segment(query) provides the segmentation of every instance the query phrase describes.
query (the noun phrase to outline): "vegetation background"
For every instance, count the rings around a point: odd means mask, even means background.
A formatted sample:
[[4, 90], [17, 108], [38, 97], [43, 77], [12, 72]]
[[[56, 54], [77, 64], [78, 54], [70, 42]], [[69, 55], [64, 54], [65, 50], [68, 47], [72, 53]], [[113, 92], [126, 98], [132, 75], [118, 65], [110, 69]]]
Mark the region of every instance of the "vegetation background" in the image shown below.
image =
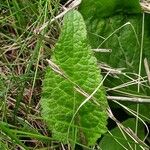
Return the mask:
[[[60, 34], [62, 25], [62, 17], [55, 19], [54, 18], [65, 11], [70, 6], [69, 4], [73, 2], [69, 0], [1, 0], [0, 5], [0, 120], [0, 149], [5, 150], [33, 149], [38, 150], [69, 149], [70, 146], [54, 140], [51, 134], [41, 116], [40, 102], [42, 89], [42, 82], [44, 78], [46, 66], [48, 65], [46, 59], [51, 57], [53, 48], [54, 48]], [[129, 17], [122, 15], [122, 10], [119, 10], [114, 13], [110, 11], [103, 10], [104, 14], [100, 17], [110, 17], [107, 19], [97, 18], [102, 20], [101, 23], [94, 26], [95, 21], [91, 27], [92, 22], [88, 22], [88, 18], [90, 15], [97, 17], [96, 13], [91, 15], [91, 11], [97, 5], [98, 8], [100, 6], [94, 2], [84, 7], [83, 6], [88, 1], [84, 0], [79, 9], [85, 20], [87, 28], [89, 39], [92, 49], [97, 48], [103, 37], [108, 37], [116, 29], [117, 35], [122, 35], [122, 39], [126, 38], [127, 40], [122, 45], [128, 48], [134, 47], [138, 43], [131, 42], [136, 40], [136, 35], [140, 41], [140, 45], [139, 49], [144, 48], [143, 52], [141, 51], [134, 56], [135, 60], [130, 67], [125, 62], [119, 64], [122, 54], [118, 54], [120, 47], [114, 42], [118, 39], [114, 36], [103, 45], [101, 45], [102, 50], [117, 49], [116, 53], [112, 53], [111, 59], [108, 60], [108, 54], [95, 53], [95, 55], [99, 61], [99, 63], [105, 62], [106, 64], [101, 64], [102, 73], [104, 77], [108, 71], [112, 70], [111, 74], [104, 83], [109, 101], [109, 105], [114, 115], [111, 119], [108, 119], [108, 133], [97, 141], [94, 147], [88, 148], [87, 146], [86, 149], [110, 149], [114, 148], [123, 149], [148, 149], [148, 145], [150, 144], [149, 131], [150, 118], [149, 103], [147, 103], [150, 99], [150, 73], [148, 68], [150, 63], [149, 44], [150, 37], [149, 32], [150, 23], [149, 12], [149, 1], [141, 1], [141, 5], [145, 12], [144, 15], [139, 10], [138, 15], [133, 16], [129, 13]], [[125, 136], [125, 133], [121, 130], [121, 126], [125, 127], [129, 127], [138, 134], [130, 134], [131, 139]], [[127, 22], [131, 22], [130, 27], [123, 31], [117, 32], [124, 27], [128, 26]], [[125, 102], [120, 102], [119, 97], [124, 97], [126, 101], [130, 100], [132, 103]], [[84, 149], [86, 148], [76, 143], [76, 149]], [[143, 65], [141, 74], [138, 74], [140, 64]], [[99, 31], [98, 25], [102, 25], [106, 27]], [[117, 73], [126, 67], [128, 69], [120, 74]], [[136, 77], [131, 75], [134, 71], [138, 73]], [[134, 30], [130, 31], [132, 24], [136, 34], [134, 36]], [[106, 25], [111, 22], [113, 29]], [[115, 17], [116, 13], [121, 12], [121, 15]], [[137, 104], [138, 100], [142, 100], [142, 104]], [[138, 92], [138, 86], [142, 86], [141, 90]], [[112, 7], [114, 1], [109, 0]], [[127, 71], [129, 76], [123, 76]], [[145, 45], [141, 45], [143, 41], [145, 41]], [[102, 37], [96, 36], [94, 36], [100, 34]], [[134, 80], [129, 80], [129, 78], [134, 78]], [[135, 140], [139, 144], [135, 145]], [[103, 0], [99, 0], [99, 2], [104, 2]], [[142, 17], [146, 18], [144, 22]], [[115, 57], [117, 61], [113, 61]], [[124, 131], [128, 133], [128, 129]], [[121, 138], [121, 142], [117, 140]], [[132, 56], [128, 53], [127, 56]], [[112, 95], [117, 97], [111, 97]], [[117, 99], [119, 101], [113, 101]], [[141, 120], [139, 124], [137, 123]], [[110, 147], [105, 147], [107, 145]]]

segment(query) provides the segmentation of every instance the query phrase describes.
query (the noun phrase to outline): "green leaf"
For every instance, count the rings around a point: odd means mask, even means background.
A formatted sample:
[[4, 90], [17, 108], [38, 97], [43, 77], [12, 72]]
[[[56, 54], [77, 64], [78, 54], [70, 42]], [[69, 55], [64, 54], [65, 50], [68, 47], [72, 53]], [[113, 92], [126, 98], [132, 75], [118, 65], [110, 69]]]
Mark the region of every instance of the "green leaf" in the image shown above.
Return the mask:
[[[131, 1], [125, 1], [127, 0], [122, 1], [110, 0], [106, 2], [103, 0], [97, 0], [89, 1], [83, 0], [83, 3], [81, 4], [80, 11], [85, 19], [87, 27], [89, 41], [93, 49], [97, 48], [112, 49], [112, 53], [96, 53], [95, 56], [97, 57], [98, 61], [106, 64], [113, 68], [124, 68], [123, 72], [126, 72], [127, 75], [130, 76], [130, 80], [127, 76], [122, 75], [118, 75], [118, 78], [110, 77], [106, 79], [105, 86], [111, 88], [126, 83], [130, 81], [138, 78], [139, 69], [140, 61], [141, 43], [142, 35], [142, 23], [143, 17], [140, 13], [139, 4], [139, 0]], [[144, 66], [144, 58], [146, 57], [150, 63], [150, 55], [149, 51], [150, 43], [150, 34], [149, 30], [150, 22], [150, 15], [145, 15], [144, 26], [144, 36], [142, 64], [141, 75], [142, 77], [146, 76], [146, 72]], [[117, 94], [123, 92], [138, 95], [150, 95], [150, 88], [147, 83], [143, 83], [143, 85], [140, 85], [140, 93], [137, 92], [137, 84], [121, 88], [118, 89]], [[86, 14], [87, 5], [91, 5], [89, 9]], [[120, 13], [116, 14], [115, 12], [119, 9], [118, 5], [120, 8]], [[92, 11], [93, 9], [93, 14], [88, 13], [88, 11]], [[97, 3], [97, 7], [94, 7], [96, 4]], [[102, 15], [106, 13], [108, 15]], [[92, 1], [94, 6], [92, 6]], [[110, 8], [109, 6], [110, 3]]]
[[[125, 147], [127, 149], [132, 149], [128, 146], [130, 145], [134, 150], [134, 146], [135, 142], [125, 133], [124, 133], [126, 137], [126, 140], [122, 133], [118, 127], [115, 128], [110, 131], [112, 135], [112, 136], [108, 133], [103, 137], [100, 143], [100, 148], [106, 150], [113, 150], [115, 149], [120, 150], [125, 149], [122, 147]], [[122, 121], [122, 125], [123, 125], [128, 128], [132, 129], [134, 132], [135, 124], [135, 119], [129, 119], [127, 120], [123, 122]], [[144, 137], [144, 128], [143, 124], [139, 123], [138, 130], [138, 137], [141, 139], [145, 138]], [[138, 143], [137, 145], [137, 149], [140, 150], [142, 149], [140, 147]]]
[[[76, 11], [71, 11], [65, 15], [61, 34], [57, 43], [55, 47], [54, 54], [52, 60], [63, 72], [67, 78], [65, 78], [51, 69], [47, 67], [45, 78], [43, 84], [43, 94], [41, 102], [42, 108], [42, 116], [46, 121], [50, 130], [52, 131], [52, 137], [56, 140], [66, 143], [69, 141], [77, 142], [83, 144], [87, 146], [94, 145], [97, 139], [103, 134], [107, 131], [106, 125], [107, 123], [107, 112], [106, 114], [107, 103], [106, 99], [105, 92], [102, 86], [98, 90], [94, 95], [95, 98], [101, 107], [100, 107], [91, 99], [80, 108], [76, 115], [74, 114], [86, 98], [81, 94], [75, 90], [75, 87], [79, 87], [83, 90], [90, 95], [97, 87], [102, 81], [102, 76], [100, 75], [100, 71], [97, 65], [97, 61], [92, 52], [87, 40], [87, 36], [86, 27], [83, 19], [80, 13]], [[71, 123], [73, 117], [75, 118]]]
[[[139, 112], [139, 117], [144, 121], [150, 123], [150, 104], [139, 104], [139, 110], [138, 114]], [[137, 106], [134, 104], [131, 104], [127, 105], [128, 107], [129, 108], [135, 112], [137, 111]], [[127, 110], [126, 112], [130, 115], [131, 115]]]
[[141, 10], [139, 2], [139, 0], [107, 0], [108, 1], [104, 0], [82, 0], [82, 2], [79, 8], [80, 11], [85, 19], [101, 19], [99, 18], [110, 16], [117, 13], [121, 12], [130, 14], [131, 13], [139, 13]]

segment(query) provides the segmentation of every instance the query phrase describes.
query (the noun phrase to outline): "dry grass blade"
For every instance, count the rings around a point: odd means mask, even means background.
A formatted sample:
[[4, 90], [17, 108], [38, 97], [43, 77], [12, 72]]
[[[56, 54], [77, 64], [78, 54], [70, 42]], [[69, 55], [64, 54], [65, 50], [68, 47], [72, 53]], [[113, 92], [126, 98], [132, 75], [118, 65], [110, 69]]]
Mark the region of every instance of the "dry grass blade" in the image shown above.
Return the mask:
[[107, 99], [110, 100], [115, 100], [125, 102], [125, 101], [139, 103], [150, 103], [150, 99], [145, 99], [137, 97], [123, 97], [119, 96], [121, 97], [117, 96], [107, 96]]
[[150, 85], [150, 70], [149, 65], [146, 57], [144, 60], [144, 63], [145, 69], [148, 79]]
[[106, 53], [111, 53], [112, 51], [112, 49], [91, 49], [95, 52], [99, 52]]
[[51, 23], [58, 19], [63, 17], [67, 12], [77, 7], [81, 2], [81, 0], [74, 0], [74, 2], [73, 0], [71, 4], [70, 4], [68, 8], [67, 8], [61, 13], [60, 14], [53, 18], [49, 21], [48, 21], [41, 26], [40, 28], [36, 28], [34, 31], [35, 34], [38, 34], [43, 30], [50, 24], [48, 23]]

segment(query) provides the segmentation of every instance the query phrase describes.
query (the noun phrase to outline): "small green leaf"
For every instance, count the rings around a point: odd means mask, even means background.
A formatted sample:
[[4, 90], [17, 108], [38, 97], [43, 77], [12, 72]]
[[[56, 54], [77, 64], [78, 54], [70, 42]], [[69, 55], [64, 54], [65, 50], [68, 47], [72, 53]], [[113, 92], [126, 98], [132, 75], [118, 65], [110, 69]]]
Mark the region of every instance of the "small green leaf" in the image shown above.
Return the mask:
[[[65, 78], [51, 69], [47, 67], [45, 78], [43, 84], [43, 94], [41, 102], [42, 108], [42, 116], [46, 121], [50, 130], [52, 131], [53, 138], [64, 143], [71, 141], [77, 142], [83, 144], [87, 146], [94, 145], [97, 139], [103, 134], [107, 131], [106, 125], [107, 123], [107, 112], [106, 114], [107, 103], [104, 89], [101, 87], [94, 95], [95, 98], [101, 106], [100, 108], [92, 99], [90, 100], [81, 107], [76, 115], [74, 116], [75, 113], [79, 107], [84, 101], [87, 98], [75, 90], [75, 88], [77, 85], [83, 90], [90, 95], [102, 81], [102, 76], [100, 75], [100, 71], [97, 65], [97, 61], [93, 54], [91, 49], [87, 41], [87, 36], [86, 27], [83, 19], [81, 15], [78, 11], [71, 11], [65, 15], [61, 34], [57, 43], [55, 47], [54, 54], [52, 60], [55, 64], [57, 64], [67, 77]], [[73, 116], [74, 118], [73, 122], [70, 126]]]
[[[110, 131], [112, 135], [112, 136], [108, 133], [104, 136], [100, 143], [100, 148], [106, 150], [113, 150], [115, 149], [120, 150], [125, 149], [122, 147], [125, 147], [127, 149], [131, 149], [131, 146], [134, 150], [135, 142], [125, 133], [124, 133], [126, 137], [126, 140], [122, 133], [118, 127], [115, 128]], [[132, 129], [134, 132], [135, 124], [135, 119], [129, 119], [127, 120], [123, 122], [122, 121], [122, 125], [123, 125], [128, 128]], [[139, 123], [138, 129], [139, 133], [138, 131], [138, 137], [141, 139], [145, 138], [144, 137], [144, 128], [143, 124]], [[138, 143], [137, 146], [137, 150], [142, 150], [139, 145]]]

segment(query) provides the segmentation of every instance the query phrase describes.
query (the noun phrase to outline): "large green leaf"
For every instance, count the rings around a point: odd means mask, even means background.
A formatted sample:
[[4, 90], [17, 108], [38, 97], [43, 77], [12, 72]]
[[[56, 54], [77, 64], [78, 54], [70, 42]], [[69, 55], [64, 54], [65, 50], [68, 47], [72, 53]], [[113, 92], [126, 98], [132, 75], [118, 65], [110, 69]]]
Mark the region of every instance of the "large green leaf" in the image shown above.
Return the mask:
[[[137, 80], [139, 71], [140, 57], [141, 48], [142, 28], [142, 14], [139, 13], [140, 8], [138, 0], [134, 1], [119, 1], [109, 0], [109, 2], [105, 2], [104, 0], [98, 0], [88, 1], [84, 0], [80, 8], [80, 11], [85, 19], [87, 27], [89, 40], [92, 48], [105, 48], [112, 49], [112, 53], [106, 53], [102, 54], [100, 53], [95, 55], [100, 62], [103, 62], [114, 68], [125, 68], [124, 72], [131, 72], [128, 75]], [[150, 55], [149, 51], [150, 43], [149, 44], [150, 38], [150, 34], [149, 30], [150, 22], [150, 15], [145, 15], [144, 26], [144, 38], [142, 66], [141, 75], [144, 76], [146, 75], [145, 70], [143, 63], [143, 59], [146, 57], [150, 63]], [[111, 87], [117, 86], [124, 83], [125, 83], [131, 80], [123, 75], [120, 75], [118, 79], [114, 78], [107, 78], [107, 82], [105, 82], [105, 85]], [[130, 93], [137, 93], [137, 85], [135, 86], [131, 86], [121, 89], [122, 91]], [[149, 87], [146, 88], [147, 84], [145, 84], [143, 88], [142, 85], [140, 90], [141, 94], [145, 95], [145, 94], [149, 95]], [[93, 10], [93, 13], [86, 15], [86, 6], [91, 4], [93, 1], [93, 7], [92, 4], [88, 11]], [[120, 13], [115, 14], [116, 10], [119, 9], [120, 5]], [[110, 9], [114, 6], [117, 9]], [[109, 3], [111, 8], [107, 9], [105, 8], [109, 8]], [[109, 14], [107, 15], [100, 15], [102, 14]], [[96, 13], [98, 15], [92, 15]], [[95, 6], [97, 2], [97, 6]]]
[[131, 13], [139, 13], [141, 11], [139, 3], [139, 0], [107, 0], [108, 1], [104, 0], [82, 0], [82, 2], [79, 9], [85, 19], [102, 19], [100, 18], [110, 16], [112, 15], [121, 12], [130, 14]]
[[[113, 129], [109, 132], [113, 135], [112, 136], [108, 133], [103, 137], [100, 143], [100, 148], [104, 150], [113, 150], [115, 149], [120, 150], [125, 149], [122, 147], [125, 147], [127, 149], [131, 149], [131, 146], [134, 150], [135, 143], [126, 133], [122, 134], [121, 129], [120, 131], [119, 127], [117, 127]], [[134, 132], [135, 124], [135, 119], [129, 119], [125, 121], [121, 124], [128, 128], [132, 129]], [[145, 138], [144, 137], [144, 126], [140, 123], [138, 127], [138, 137], [141, 139]], [[138, 150], [142, 150], [142, 148], [140, 148], [140, 144], [137, 144], [137, 148]], [[124, 136], [124, 134], [126, 136], [126, 140]]]
[[[149, 122], [150, 124], [150, 104], [139, 104], [140, 108], [139, 106], [139, 117], [146, 122]], [[128, 105], [128, 108], [132, 109], [135, 113], [137, 110], [137, 106], [133, 104], [129, 104], [131, 105]], [[126, 112], [130, 114], [128, 115], [131, 115], [128, 111]]]
[[[129, 78], [123, 74], [118, 76], [118, 79], [113, 76], [108, 77], [105, 81], [104, 85], [109, 88], [117, 87], [138, 78], [140, 62], [141, 44], [143, 39], [142, 57], [141, 64], [141, 71], [140, 73], [142, 77], [146, 77], [146, 73], [144, 65], [145, 56], [150, 64], [150, 49], [149, 51], [150, 43], [150, 29], [149, 31], [150, 24], [150, 15], [145, 13], [145, 17], [143, 20], [143, 16], [140, 12], [139, 0], [130, 0], [132, 1], [124, 0], [123, 1], [117, 0], [93, 0], [89, 1], [87, 0], [83, 0], [79, 10], [82, 14], [85, 19], [87, 27], [89, 41], [93, 49], [98, 48], [112, 49], [112, 53], [95, 53], [96, 58], [97, 56], [98, 61], [106, 64], [113, 68], [124, 68], [123, 72], [131, 78]], [[135, 84], [113, 90], [109, 90], [110, 94], [121, 95], [128, 96], [132, 94], [134, 97], [139, 95], [145, 97], [146, 95], [150, 97], [150, 87], [147, 81], [140, 85], [140, 91], [138, 91], [138, 83], [134, 82]], [[149, 105], [140, 104], [140, 113], [146, 117], [149, 113]], [[129, 107], [135, 110], [136, 105], [129, 103]], [[142, 33], [142, 28], [144, 29], [144, 33]], [[142, 34], [144, 35], [142, 40]]]
[[[95, 89], [102, 81], [102, 76], [100, 75], [100, 71], [97, 65], [97, 61], [93, 54], [89, 45], [87, 41], [87, 36], [86, 27], [83, 19], [80, 13], [76, 11], [71, 11], [65, 15], [61, 34], [57, 43], [54, 50], [54, 54], [52, 60], [63, 72], [67, 78], [65, 78], [51, 69], [47, 67], [45, 78], [43, 84], [43, 93], [41, 102], [42, 108], [42, 116], [46, 121], [50, 130], [52, 131], [53, 138], [66, 144], [68, 141], [72, 141], [87, 145], [94, 145], [96, 141], [101, 135], [107, 131], [106, 125], [107, 123], [107, 116], [106, 111], [107, 103], [105, 93], [103, 87], [102, 87], [96, 92], [94, 96], [97, 101], [103, 107], [101, 108], [96, 104], [95, 104], [92, 99], [83, 105], [75, 116], [74, 115], [76, 111], [84, 101], [85, 97], [74, 89], [78, 86], [87, 93], [91, 94]], [[72, 118], [75, 120], [72, 122]]]

